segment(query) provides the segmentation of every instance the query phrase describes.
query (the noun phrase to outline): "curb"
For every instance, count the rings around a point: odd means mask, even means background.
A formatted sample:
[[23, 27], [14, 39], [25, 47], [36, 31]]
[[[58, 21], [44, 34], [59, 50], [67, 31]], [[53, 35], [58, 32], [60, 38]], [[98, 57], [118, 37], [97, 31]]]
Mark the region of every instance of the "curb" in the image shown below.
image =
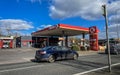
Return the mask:
[[85, 56], [90, 55], [94, 55], [100, 53], [97, 51], [77, 51], [80, 57], [81, 56]]

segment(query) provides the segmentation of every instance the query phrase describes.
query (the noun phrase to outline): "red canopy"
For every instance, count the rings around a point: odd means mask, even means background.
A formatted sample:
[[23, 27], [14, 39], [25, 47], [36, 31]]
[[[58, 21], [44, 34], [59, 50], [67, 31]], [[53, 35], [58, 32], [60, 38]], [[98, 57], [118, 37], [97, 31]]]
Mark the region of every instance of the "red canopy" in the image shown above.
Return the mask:
[[64, 24], [59, 24], [57, 25], [51, 26], [43, 29], [35, 32], [31, 34], [33, 35], [31, 36], [64, 36], [62, 35], [67, 36], [72, 36], [79, 35], [85, 33], [83, 34], [88, 34], [89, 32], [89, 28], [79, 27], [81, 26], [75, 26]]

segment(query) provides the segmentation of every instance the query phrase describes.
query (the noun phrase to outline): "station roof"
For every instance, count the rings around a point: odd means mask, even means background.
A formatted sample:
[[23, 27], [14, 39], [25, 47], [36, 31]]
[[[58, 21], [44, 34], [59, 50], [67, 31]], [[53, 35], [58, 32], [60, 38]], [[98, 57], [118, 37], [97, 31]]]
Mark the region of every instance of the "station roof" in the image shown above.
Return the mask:
[[2, 37], [0, 37], [0, 39], [6, 39], [11, 40], [9, 39], [14, 39], [14, 37], [12, 36], [5, 36], [7, 37], [4, 36]]
[[35, 32], [32, 33], [32, 36], [72, 36], [79, 35], [84, 33], [85, 34], [89, 34], [89, 28], [79, 27], [81, 26], [75, 26], [64, 24], [59, 24], [45, 28], [41, 30], [39, 30]]

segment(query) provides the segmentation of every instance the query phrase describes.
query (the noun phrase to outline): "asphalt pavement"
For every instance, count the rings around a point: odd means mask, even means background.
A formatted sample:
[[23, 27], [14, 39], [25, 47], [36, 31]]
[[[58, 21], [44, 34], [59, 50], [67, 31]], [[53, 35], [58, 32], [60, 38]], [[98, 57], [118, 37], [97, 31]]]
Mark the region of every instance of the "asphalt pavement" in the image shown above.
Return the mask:
[[78, 60], [70, 60], [56, 61], [55, 63], [39, 62], [33, 62], [30, 60], [34, 59], [35, 51], [39, 49], [33, 48], [17, 48], [15, 49], [4, 49], [0, 50], [0, 75], [119, 75], [120, 73], [120, 55], [111, 55], [112, 63], [112, 65], [118, 65], [112, 67], [112, 71], [113, 72], [109, 73], [106, 68], [108, 67], [107, 57], [108, 57], [107, 55], [103, 53], [99, 53], [95, 51], [79, 51], [79, 56]]
[[109, 72], [108, 68], [102, 69], [103, 70], [99, 70], [92, 72], [90, 72], [82, 75], [119, 75], [120, 73], [120, 65], [116, 65], [118, 66], [114, 66], [113, 65], [112, 70], [113, 71]]
[[[10, 64], [14, 63], [12, 64], [17, 63], [29, 62], [33, 59], [34, 59], [35, 54], [36, 50], [40, 49], [38, 48], [15, 48], [13, 49], [0, 49], [0, 65], [5, 64]], [[93, 55], [99, 53], [96, 51], [78, 51], [79, 55], [80, 56]]]
[[32, 59], [33, 59], [35, 55], [35, 51], [39, 49], [33, 48], [15, 48], [13, 49], [0, 49], [0, 65], [5, 64], [10, 64], [14, 63], [12, 64], [17, 63], [28, 62]]
[[[103, 54], [95, 54], [93, 55], [80, 56], [78, 59], [79, 60], [64, 60], [56, 61], [55, 63], [39, 62], [28, 62], [20, 63], [8, 64], [0, 65], [0, 75], [78, 75], [85, 74], [86, 72], [86, 75], [88, 71], [90, 73], [88, 73], [89, 75], [92, 71], [90, 70], [95, 70], [96, 68], [96, 70], [100, 68], [106, 67], [107, 65], [107, 55]], [[120, 55], [112, 55], [112, 64], [120, 63]], [[100, 75], [103, 73], [101, 72], [102, 73], [98, 72], [101, 73], [98, 75]], [[117, 74], [119, 75], [119, 73]]]

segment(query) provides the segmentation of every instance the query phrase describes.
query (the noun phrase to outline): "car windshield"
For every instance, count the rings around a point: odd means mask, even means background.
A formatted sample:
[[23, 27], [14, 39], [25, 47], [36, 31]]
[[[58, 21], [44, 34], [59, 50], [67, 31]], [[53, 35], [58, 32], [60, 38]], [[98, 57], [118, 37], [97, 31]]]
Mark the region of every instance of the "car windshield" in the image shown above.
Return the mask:
[[39, 50], [47, 50], [53, 48], [50, 46], [46, 47], [45, 47]]
[[64, 51], [69, 50], [67, 47], [62, 47], [63, 52]]

